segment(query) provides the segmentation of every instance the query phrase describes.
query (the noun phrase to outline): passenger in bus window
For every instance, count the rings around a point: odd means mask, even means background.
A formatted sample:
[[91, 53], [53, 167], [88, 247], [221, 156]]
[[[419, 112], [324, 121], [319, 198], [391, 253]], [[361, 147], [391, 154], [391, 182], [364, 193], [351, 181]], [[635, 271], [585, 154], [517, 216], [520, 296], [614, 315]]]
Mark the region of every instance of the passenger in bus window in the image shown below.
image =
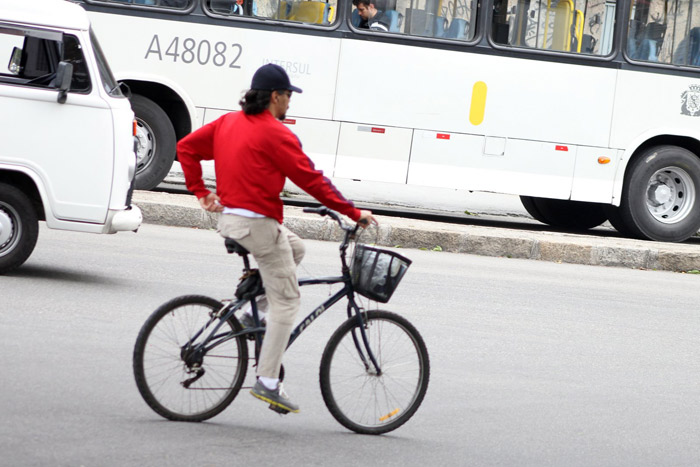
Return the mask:
[[244, 15], [243, 6], [243, 0], [211, 0], [209, 5], [212, 11], [220, 14], [229, 15]]
[[385, 32], [389, 32], [390, 28], [390, 20], [383, 12], [377, 9], [374, 3], [374, 0], [353, 0], [353, 5], [357, 7], [357, 12], [360, 18], [359, 28]]

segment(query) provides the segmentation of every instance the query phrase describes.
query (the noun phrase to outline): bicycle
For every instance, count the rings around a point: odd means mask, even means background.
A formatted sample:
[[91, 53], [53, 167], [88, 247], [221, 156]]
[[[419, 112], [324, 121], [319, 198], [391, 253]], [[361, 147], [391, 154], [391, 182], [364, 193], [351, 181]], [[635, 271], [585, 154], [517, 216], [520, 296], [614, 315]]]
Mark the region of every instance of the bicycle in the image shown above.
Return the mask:
[[[301, 279], [298, 285], [343, 284], [342, 288], [309, 313], [292, 331], [288, 347], [324, 312], [343, 299], [347, 299], [347, 319], [332, 335], [323, 352], [320, 365], [320, 382], [323, 399], [332, 416], [343, 426], [358, 433], [381, 434], [394, 430], [409, 420], [423, 401], [429, 382], [430, 367], [427, 348], [417, 329], [404, 317], [388, 311], [362, 309], [357, 302], [355, 293], [381, 303], [387, 303], [411, 262], [397, 253], [356, 243], [349, 266], [346, 256], [351, 241], [356, 240], [358, 226], [348, 226], [337, 212], [322, 207], [303, 210], [333, 218], [345, 234], [340, 246], [341, 276]], [[193, 295], [177, 297], [159, 307], [145, 322], [137, 338], [133, 356], [133, 368], [138, 389], [146, 402], [156, 413], [170, 420], [199, 422], [217, 415], [232, 402], [242, 387], [249, 363], [248, 342], [254, 343], [254, 361], [258, 358], [265, 330], [261, 323], [255, 298], [264, 293], [262, 281], [256, 269], [251, 269], [247, 250], [232, 239], [225, 239], [227, 251], [241, 256], [244, 264], [243, 275], [236, 289], [235, 299], [220, 301], [205, 296]], [[235, 314], [248, 304], [252, 309], [254, 327], [243, 328]], [[269, 406], [280, 414], [287, 411]], [[285, 376], [282, 366], [280, 380]]]

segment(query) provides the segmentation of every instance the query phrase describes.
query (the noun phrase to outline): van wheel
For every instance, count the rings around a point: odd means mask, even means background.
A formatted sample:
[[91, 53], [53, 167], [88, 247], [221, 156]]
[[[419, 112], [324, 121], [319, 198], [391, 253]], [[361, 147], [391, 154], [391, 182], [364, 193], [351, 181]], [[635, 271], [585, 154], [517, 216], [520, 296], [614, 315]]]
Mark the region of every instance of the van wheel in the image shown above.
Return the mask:
[[700, 159], [693, 153], [683, 148], [675, 146], [656, 146], [647, 150], [630, 163], [625, 179], [619, 211], [620, 219], [633, 236], [643, 239], [658, 241], [679, 242], [686, 240], [700, 229]]
[[153, 101], [140, 95], [134, 94], [130, 100], [137, 124], [137, 165], [135, 179], [135, 189], [149, 190], [159, 185], [169, 172], [175, 159], [176, 147], [176, 136], [173, 125], [164, 110]]
[[34, 249], [38, 236], [38, 220], [36, 212], [30, 200], [23, 192], [11, 185], [0, 183], [0, 274], [6, 273], [18, 267], [26, 261]]
[[521, 201], [526, 210], [537, 220], [553, 227], [574, 230], [587, 230], [599, 226], [607, 220], [602, 204], [576, 201], [544, 198], [540, 198], [521, 196]]

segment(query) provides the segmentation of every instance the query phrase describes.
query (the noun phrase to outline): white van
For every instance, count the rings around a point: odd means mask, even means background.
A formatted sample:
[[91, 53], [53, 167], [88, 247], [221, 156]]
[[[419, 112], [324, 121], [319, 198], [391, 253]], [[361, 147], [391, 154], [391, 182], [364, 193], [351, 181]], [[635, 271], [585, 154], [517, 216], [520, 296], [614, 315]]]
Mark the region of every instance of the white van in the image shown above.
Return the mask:
[[0, 0], [0, 274], [20, 266], [30, 255], [36, 244], [39, 220], [44, 220], [49, 228], [96, 233], [111, 233], [137, 230], [142, 220], [141, 211], [130, 203], [136, 164], [134, 115], [111, 72], [92, 31], [85, 11], [79, 6], [64, 0]]

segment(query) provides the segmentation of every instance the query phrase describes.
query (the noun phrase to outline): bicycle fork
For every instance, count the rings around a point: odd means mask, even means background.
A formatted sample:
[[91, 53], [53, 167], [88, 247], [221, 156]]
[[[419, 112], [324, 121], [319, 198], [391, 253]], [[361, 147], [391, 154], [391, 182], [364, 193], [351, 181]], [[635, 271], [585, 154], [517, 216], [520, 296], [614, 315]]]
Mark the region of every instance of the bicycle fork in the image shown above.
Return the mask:
[[354, 344], [367, 373], [376, 376], [382, 376], [382, 371], [370, 346], [369, 339], [367, 335], [366, 328], [369, 323], [362, 319], [362, 310], [353, 301], [348, 302], [348, 316], [352, 318], [352, 311], [354, 310], [356, 318], [359, 323], [358, 328], [362, 344], [358, 338], [356, 328], [351, 331]]

